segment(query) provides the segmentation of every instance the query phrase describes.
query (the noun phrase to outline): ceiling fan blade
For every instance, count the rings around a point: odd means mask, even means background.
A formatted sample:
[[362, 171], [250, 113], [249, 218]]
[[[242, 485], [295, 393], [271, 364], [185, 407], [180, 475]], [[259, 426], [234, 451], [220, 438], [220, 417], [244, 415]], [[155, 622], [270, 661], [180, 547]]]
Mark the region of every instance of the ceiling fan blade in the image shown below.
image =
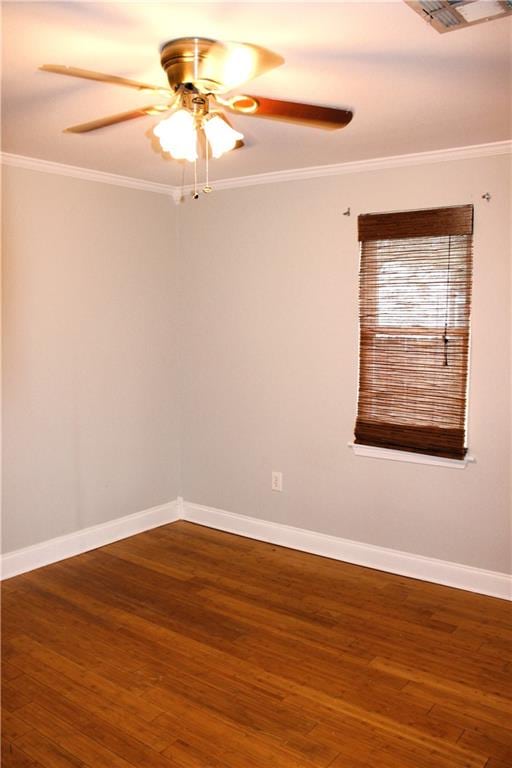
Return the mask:
[[312, 126], [328, 130], [335, 130], [347, 126], [354, 114], [349, 110], [273, 99], [257, 96], [240, 95], [220, 102], [233, 112], [258, 117], [275, 119]]
[[161, 114], [170, 109], [171, 105], [153, 105], [151, 106], [137, 109], [102, 118], [85, 123], [72, 126], [64, 130], [64, 132], [71, 133], [82, 133], [91, 131], [140, 117], [151, 115]]
[[134, 88], [140, 91], [156, 91], [163, 94], [170, 95], [174, 93], [167, 88], [150, 84], [143, 83], [122, 77], [61, 65], [46, 64], [39, 67], [42, 71], [71, 76], [96, 81], [120, 85]]

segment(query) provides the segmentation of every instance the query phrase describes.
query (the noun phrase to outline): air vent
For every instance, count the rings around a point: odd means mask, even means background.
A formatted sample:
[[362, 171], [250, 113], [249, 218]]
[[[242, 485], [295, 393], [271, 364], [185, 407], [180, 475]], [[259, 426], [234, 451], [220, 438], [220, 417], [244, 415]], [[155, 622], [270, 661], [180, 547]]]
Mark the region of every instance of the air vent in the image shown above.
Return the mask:
[[406, 3], [428, 23], [440, 33], [463, 28], [484, 22], [512, 15], [512, 0], [405, 0]]

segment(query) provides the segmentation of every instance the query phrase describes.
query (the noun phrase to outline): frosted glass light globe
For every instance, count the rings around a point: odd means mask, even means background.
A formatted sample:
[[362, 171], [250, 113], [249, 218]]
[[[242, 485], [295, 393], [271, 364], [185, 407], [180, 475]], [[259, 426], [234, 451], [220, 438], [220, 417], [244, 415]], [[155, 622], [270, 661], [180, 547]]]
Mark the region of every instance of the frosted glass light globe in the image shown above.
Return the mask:
[[153, 130], [154, 134], [159, 138], [160, 144], [163, 150], [170, 153], [174, 158], [179, 160], [184, 159], [191, 162], [197, 159], [197, 132], [193, 115], [188, 111], [184, 109], [179, 109], [168, 118], [158, 123]]

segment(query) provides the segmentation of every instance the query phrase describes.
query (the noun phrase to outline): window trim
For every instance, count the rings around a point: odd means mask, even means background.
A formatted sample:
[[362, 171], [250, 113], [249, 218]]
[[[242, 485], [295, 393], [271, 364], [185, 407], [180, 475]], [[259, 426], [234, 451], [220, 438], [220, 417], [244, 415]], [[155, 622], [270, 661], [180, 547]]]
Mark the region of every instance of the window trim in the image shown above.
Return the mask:
[[463, 459], [450, 459], [450, 458], [396, 449], [390, 449], [350, 442], [346, 445], [352, 449], [356, 456], [369, 458], [389, 460], [410, 463], [445, 467], [456, 469], [465, 469], [468, 464], [476, 463], [476, 458], [468, 453]]

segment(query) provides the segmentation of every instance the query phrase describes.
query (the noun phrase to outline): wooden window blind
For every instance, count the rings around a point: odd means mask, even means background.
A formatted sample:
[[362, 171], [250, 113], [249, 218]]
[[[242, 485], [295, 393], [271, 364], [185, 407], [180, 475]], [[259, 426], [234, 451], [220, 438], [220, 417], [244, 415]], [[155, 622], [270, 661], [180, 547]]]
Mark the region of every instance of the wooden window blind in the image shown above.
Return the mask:
[[355, 433], [355, 443], [461, 459], [465, 456], [465, 425], [466, 417], [472, 261], [473, 205], [385, 214], [368, 214], [359, 216], [358, 227], [361, 244], [360, 289], [360, 344], [358, 409]]

